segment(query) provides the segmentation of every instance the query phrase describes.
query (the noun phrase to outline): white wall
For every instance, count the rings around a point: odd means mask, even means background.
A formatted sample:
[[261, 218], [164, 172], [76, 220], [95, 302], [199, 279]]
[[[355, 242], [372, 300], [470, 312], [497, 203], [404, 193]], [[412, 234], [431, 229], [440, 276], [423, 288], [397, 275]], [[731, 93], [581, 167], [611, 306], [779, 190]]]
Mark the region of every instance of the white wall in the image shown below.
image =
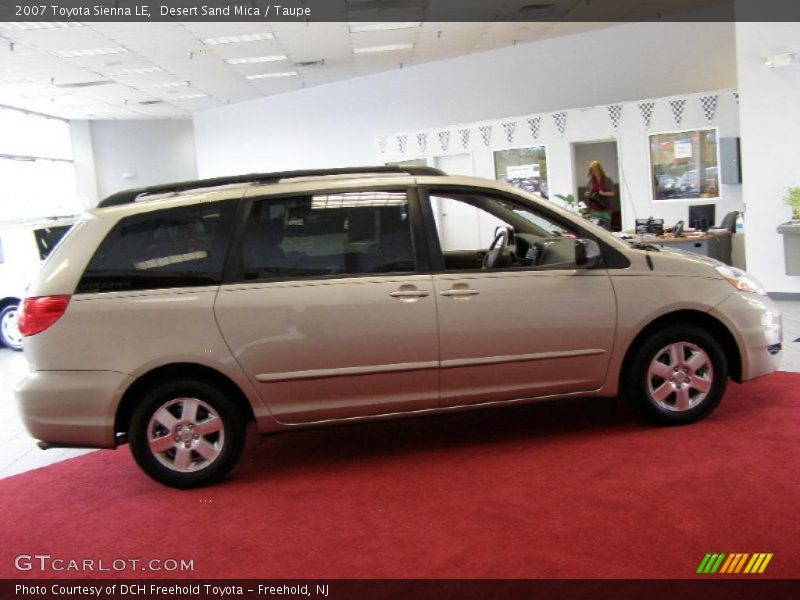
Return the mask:
[[[715, 90], [701, 93], [651, 99], [654, 105], [651, 123], [646, 127], [639, 110], [638, 101], [622, 103], [622, 115], [618, 129], [614, 130], [606, 105], [566, 110], [566, 126], [563, 136], [554, 124], [553, 113], [505, 117], [501, 119], [443, 126], [428, 130], [428, 143], [424, 154], [419, 149], [417, 138], [418, 130], [385, 133], [386, 145], [383, 153], [378, 146], [375, 152], [379, 162], [426, 156], [432, 165], [442, 150], [438, 140], [440, 131], [450, 131], [450, 143], [447, 152], [451, 154], [464, 153], [458, 131], [467, 128], [471, 133], [468, 148], [472, 156], [475, 176], [495, 178], [494, 151], [510, 148], [544, 145], [547, 151], [549, 195], [575, 193], [575, 181], [585, 181], [586, 163], [574, 160], [572, 145], [577, 142], [608, 140], [617, 142], [621, 208], [623, 228], [633, 228], [636, 218], [663, 218], [668, 225], [681, 220], [688, 221], [688, 206], [695, 204], [715, 203], [717, 223], [729, 212], [743, 209], [742, 185], [721, 185], [720, 199], [696, 199], [652, 200], [651, 175], [648, 140], [651, 133], [717, 127], [719, 137], [735, 137], [739, 135], [738, 105], [732, 90]], [[704, 114], [700, 98], [709, 95], [717, 95], [717, 107], [713, 119], [709, 122]], [[670, 100], [685, 100], [685, 106], [680, 127], [676, 122], [670, 107]], [[534, 138], [526, 120], [530, 115], [542, 119], [538, 137]], [[505, 136], [503, 123], [516, 122], [515, 134], [511, 142]], [[492, 126], [492, 133], [488, 146], [481, 139], [480, 128], [484, 126]], [[399, 140], [402, 136], [407, 140], [405, 152], [401, 152]]]
[[374, 140], [377, 135], [390, 131], [425, 128], [530, 113], [711, 89], [732, 88], [736, 85], [734, 30], [732, 23], [703, 23], [701, 36], [695, 23], [630, 23], [596, 31], [502, 49], [388, 72], [197, 113], [194, 118], [199, 173], [203, 176], [299, 168], [375, 163]]
[[[73, 144], [75, 150], [76, 170], [83, 183], [83, 190], [79, 187], [79, 192], [90, 189], [87, 179], [92, 170], [96, 181], [96, 201], [123, 189], [197, 178], [195, 143], [192, 121], [186, 120], [169, 120], [147, 121], [88, 121], [89, 137], [85, 135], [86, 122], [73, 123]], [[129, 178], [123, 178], [124, 173], [134, 175]], [[86, 145], [90, 143], [92, 147], [87, 151]]]
[[[747, 266], [771, 292], [800, 293], [800, 276], [786, 276], [782, 237], [776, 234], [777, 226], [791, 218], [791, 210], [782, 201], [787, 186], [800, 186], [800, 65], [771, 69], [764, 66], [762, 58], [768, 55], [790, 51], [800, 52], [800, 23], [772, 23], [742, 22], [736, 24], [736, 36], [742, 142], [742, 162], [744, 193], [747, 203], [745, 222]], [[785, 9], [785, 3], [763, 0], [757, 7], [767, 8], [771, 5]]]
[[95, 206], [98, 202], [97, 178], [91, 136], [90, 122], [83, 120], [70, 122], [70, 133], [76, 177], [77, 195], [81, 210]]

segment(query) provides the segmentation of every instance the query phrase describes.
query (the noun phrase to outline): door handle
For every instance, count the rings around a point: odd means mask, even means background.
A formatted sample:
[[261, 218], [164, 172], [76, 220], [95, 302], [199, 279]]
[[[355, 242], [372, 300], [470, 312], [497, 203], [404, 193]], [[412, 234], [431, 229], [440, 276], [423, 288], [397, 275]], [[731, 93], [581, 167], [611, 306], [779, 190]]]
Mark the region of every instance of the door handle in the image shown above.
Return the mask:
[[389, 296], [397, 298], [410, 298], [425, 297], [429, 296], [429, 292], [422, 290], [399, 290], [399, 291], [390, 292]]
[[478, 295], [480, 292], [477, 290], [469, 288], [458, 288], [456, 289], [451, 289], [440, 292], [440, 295], [444, 296], [453, 297], [462, 297]]

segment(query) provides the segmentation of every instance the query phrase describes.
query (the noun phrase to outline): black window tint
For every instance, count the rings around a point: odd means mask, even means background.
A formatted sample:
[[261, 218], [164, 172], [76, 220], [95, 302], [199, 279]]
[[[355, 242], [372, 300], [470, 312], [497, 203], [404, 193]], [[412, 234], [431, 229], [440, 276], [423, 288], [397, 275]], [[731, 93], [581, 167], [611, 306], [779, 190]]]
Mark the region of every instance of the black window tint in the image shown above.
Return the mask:
[[370, 191], [260, 200], [255, 202], [244, 233], [241, 264], [245, 279], [287, 278], [415, 271], [415, 264], [407, 197], [404, 192], [378, 192]]
[[94, 255], [78, 286], [77, 292], [95, 292], [210, 285], [220, 283], [228, 244], [231, 235], [234, 207], [228, 202], [206, 205], [197, 205], [151, 212], [122, 219], [108, 235]]

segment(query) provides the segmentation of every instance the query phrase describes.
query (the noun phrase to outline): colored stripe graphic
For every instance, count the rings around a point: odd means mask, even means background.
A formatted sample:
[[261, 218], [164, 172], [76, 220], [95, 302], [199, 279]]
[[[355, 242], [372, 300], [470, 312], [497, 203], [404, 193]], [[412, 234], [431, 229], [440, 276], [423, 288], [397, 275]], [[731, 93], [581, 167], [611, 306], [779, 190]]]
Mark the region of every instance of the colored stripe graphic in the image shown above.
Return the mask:
[[719, 566], [725, 556], [725, 552], [720, 554], [716, 553], [712, 554], [710, 553], [705, 555], [696, 572], [705, 574], [712, 573], [716, 573]]
[[732, 553], [728, 554], [724, 553], [707, 553], [702, 560], [696, 571], [699, 574], [738, 574], [742, 573], [749, 574], [764, 573], [765, 570], [773, 555], [772, 553]]

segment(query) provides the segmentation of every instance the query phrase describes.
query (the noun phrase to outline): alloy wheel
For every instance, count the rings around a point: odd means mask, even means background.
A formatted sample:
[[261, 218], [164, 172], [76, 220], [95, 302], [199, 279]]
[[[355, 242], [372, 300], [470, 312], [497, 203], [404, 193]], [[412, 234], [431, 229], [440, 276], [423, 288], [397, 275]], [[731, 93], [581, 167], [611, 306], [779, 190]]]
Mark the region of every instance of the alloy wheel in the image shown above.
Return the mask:
[[656, 353], [647, 370], [647, 391], [654, 402], [661, 408], [676, 412], [688, 411], [703, 402], [708, 395], [714, 382], [714, 373], [711, 358], [699, 345], [679, 340], [664, 347]]
[[161, 464], [173, 471], [184, 473], [192, 472], [207, 468], [220, 456], [225, 444], [225, 428], [222, 418], [209, 404], [196, 398], [176, 398], [161, 405], [153, 414], [148, 424], [147, 439], [150, 451]]

